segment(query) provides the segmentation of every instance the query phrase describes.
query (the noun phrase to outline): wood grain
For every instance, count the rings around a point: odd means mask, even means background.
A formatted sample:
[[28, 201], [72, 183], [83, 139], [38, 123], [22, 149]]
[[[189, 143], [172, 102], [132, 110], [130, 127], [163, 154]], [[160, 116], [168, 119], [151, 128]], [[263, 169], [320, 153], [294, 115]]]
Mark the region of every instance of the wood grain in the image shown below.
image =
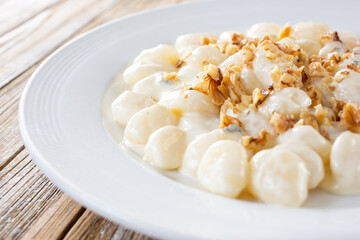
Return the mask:
[[66, 240], [99, 239], [109, 239], [116, 240], [114, 239], [128, 240], [132, 239], [133, 240], [145, 240], [152, 239], [143, 235], [124, 228], [111, 222], [110, 221], [100, 217], [94, 213], [87, 209], [85, 213], [84, 213], [65, 237]]
[[35, 0], [31, 1], [15, 0], [2, 0], [0, 4], [0, 164], [0, 239], [130, 239], [150, 239], [150, 238], [109, 221], [84, 208], [70, 198], [50, 182], [41, 172], [34, 163], [24, 147], [19, 131], [17, 118], [19, 100], [27, 81], [33, 72], [46, 57], [63, 44], [82, 33], [110, 20], [143, 10], [188, 1], [142, 0], [135, 1], [127, 0]]
[[0, 37], [0, 88], [9, 82], [28, 68], [39, 61], [79, 30], [100, 13], [117, 3], [120, 0], [72, 0], [62, 2], [52, 8], [47, 9], [26, 22]]
[[78, 204], [65, 194], [64, 194], [50, 207], [49, 207], [39, 219], [29, 230], [23, 237], [25, 239], [58, 239], [63, 238], [65, 234], [69, 231], [78, 220], [80, 216], [82, 216], [85, 211], [85, 208]]
[[33, 1], [13, 0], [7, 1], [0, 2], [0, 36], [17, 27], [40, 13], [46, 9], [60, 2], [60, 0]]

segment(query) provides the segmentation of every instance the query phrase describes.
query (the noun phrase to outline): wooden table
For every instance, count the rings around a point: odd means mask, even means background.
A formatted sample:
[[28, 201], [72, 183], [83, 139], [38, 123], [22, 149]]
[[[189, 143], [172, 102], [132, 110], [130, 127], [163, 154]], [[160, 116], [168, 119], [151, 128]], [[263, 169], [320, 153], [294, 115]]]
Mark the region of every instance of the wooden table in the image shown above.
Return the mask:
[[19, 99], [27, 81], [33, 72], [46, 57], [69, 40], [88, 30], [108, 21], [143, 10], [191, 0], [184, 0], [82, 0], [0, 0], [0, 239], [146, 239], [150, 238], [125, 228], [97, 215], [90, 210], [83, 207], [60, 190], [41, 173], [28, 154], [23, 144], [20, 134], [17, 120]]

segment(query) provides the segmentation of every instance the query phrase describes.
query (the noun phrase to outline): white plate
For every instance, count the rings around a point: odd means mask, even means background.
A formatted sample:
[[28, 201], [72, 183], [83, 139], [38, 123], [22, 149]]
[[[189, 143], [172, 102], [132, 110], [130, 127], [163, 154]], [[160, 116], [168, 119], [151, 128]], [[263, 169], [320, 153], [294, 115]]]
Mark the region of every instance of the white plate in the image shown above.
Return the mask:
[[54, 53], [35, 72], [27, 85], [20, 104], [20, 128], [28, 151], [42, 171], [59, 187], [76, 200], [97, 213], [114, 221], [153, 236], [164, 238], [213, 238], [222, 239], [271, 237], [269, 238], [313, 239], [322, 237], [333, 238], [353, 238], [360, 236], [360, 197], [339, 197], [319, 191], [313, 192], [303, 208], [293, 209], [224, 198], [184, 185], [146, 168], [123, 152], [105, 130], [101, 110], [102, 98], [116, 72], [124, 68], [141, 50], [162, 43], [172, 43], [179, 34], [195, 32], [211, 32], [216, 33], [231, 29], [242, 30], [257, 22], [268, 21], [280, 23], [306, 21], [319, 21], [327, 23], [335, 29], [357, 32], [357, 21], [353, 21], [360, 8], [359, 2], [302, 1], [292, 5], [289, 1], [276, 2], [263, 0], [242, 2], [232, 1], [218, 1], [181, 5], [146, 12], [108, 23], [93, 30], [74, 40]]

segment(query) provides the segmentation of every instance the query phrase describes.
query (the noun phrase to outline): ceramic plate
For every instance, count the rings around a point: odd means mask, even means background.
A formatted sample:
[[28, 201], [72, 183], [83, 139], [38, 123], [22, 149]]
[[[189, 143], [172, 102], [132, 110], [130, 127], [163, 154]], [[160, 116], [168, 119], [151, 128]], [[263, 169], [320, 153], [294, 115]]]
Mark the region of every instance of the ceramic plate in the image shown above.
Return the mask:
[[311, 192], [309, 199], [302, 208], [296, 209], [271, 206], [259, 203], [224, 198], [190, 186], [166, 175], [148, 168], [122, 150], [108, 133], [103, 125], [102, 104], [104, 94], [118, 71], [124, 69], [141, 50], [155, 46], [161, 43], [172, 43], [180, 34], [198, 32], [219, 33], [226, 30], [237, 30], [241, 31], [258, 22], [294, 23], [302, 21], [320, 21], [328, 24], [334, 29], [344, 30], [359, 33], [358, 25], [354, 19], [360, 8], [360, 2], [332, 1], [262, 1], [215, 1], [181, 5], [153, 10], [110, 22], [95, 29], [70, 42], [50, 56], [36, 71], [28, 82], [20, 103], [20, 129], [28, 151], [42, 171], [60, 188], [80, 203], [97, 213], [118, 223], [156, 237], [173, 239], [196, 238], [228, 239], [241, 238], [245, 239], [266, 237], [270, 238], [305, 239], [333, 238], [335, 239], [360, 237], [360, 197], [340, 197], [320, 191]]

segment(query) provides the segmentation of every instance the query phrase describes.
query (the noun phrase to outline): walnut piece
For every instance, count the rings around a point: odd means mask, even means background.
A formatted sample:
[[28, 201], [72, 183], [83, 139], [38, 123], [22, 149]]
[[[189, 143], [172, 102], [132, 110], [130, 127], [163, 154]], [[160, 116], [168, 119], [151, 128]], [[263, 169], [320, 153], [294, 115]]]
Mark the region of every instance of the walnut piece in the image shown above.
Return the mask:
[[257, 108], [260, 104], [264, 102], [265, 98], [266, 99], [268, 95], [269, 97], [270, 92], [269, 90], [259, 89], [261, 88], [257, 88], [253, 91], [252, 95], [252, 99], [253, 105]]
[[351, 131], [358, 133], [360, 133], [360, 112], [358, 104], [354, 103], [346, 103], [342, 110], [341, 110], [339, 114], [340, 118], [340, 126], [344, 127]]
[[177, 76], [177, 73], [176, 72], [173, 72], [169, 73], [165, 73], [163, 77], [163, 79], [168, 81], [172, 80], [176, 80]]
[[293, 119], [289, 117], [284, 116], [276, 112], [275, 112], [271, 115], [270, 119], [270, 123], [274, 128], [275, 133], [280, 134], [286, 132], [288, 129], [293, 128], [297, 120]]
[[264, 129], [262, 129], [257, 138], [255, 138], [251, 136], [242, 136], [241, 138], [241, 142], [242, 146], [252, 154], [254, 154], [258, 151], [265, 148], [272, 147], [271, 142], [271, 134]]

